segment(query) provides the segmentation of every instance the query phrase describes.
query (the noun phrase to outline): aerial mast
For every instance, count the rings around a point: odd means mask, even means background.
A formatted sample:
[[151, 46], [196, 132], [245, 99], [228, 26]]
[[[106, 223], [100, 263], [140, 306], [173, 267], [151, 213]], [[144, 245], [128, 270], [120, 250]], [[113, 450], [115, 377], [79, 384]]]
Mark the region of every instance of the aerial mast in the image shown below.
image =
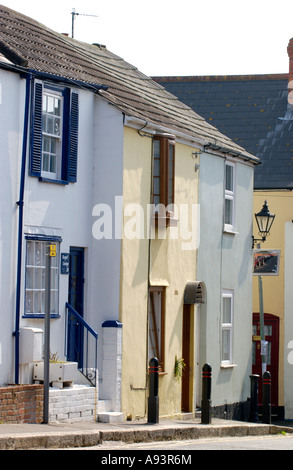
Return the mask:
[[97, 15], [93, 15], [83, 14], [77, 13], [75, 8], [72, 8], [72, 14], [71, 12], [72, 18], [72, 38], [74, 38], [74, 28], [75, 16], [85, 16], [94, 17], [98, 17]]

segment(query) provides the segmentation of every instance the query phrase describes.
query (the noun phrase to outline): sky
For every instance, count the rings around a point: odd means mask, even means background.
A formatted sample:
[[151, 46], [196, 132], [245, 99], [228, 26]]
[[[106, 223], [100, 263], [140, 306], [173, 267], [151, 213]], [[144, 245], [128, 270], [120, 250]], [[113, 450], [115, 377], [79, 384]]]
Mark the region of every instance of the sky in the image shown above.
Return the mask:
[[74, 33], [75, 39], [89, 43], [97, 43], [105, 45], [108, 49], [136, 67], [147, 76], [172, 76], [237, 75], [288, 73], [289, 63], [287, 52], [288, 41], [293, 37], [293, 0], [280, 0], [276, 2], [265, 0], [247, 0], [243, 1], [227, 0], [145, 0], [144, 2], [136, 0], [69, 0], [51, 0], [45, 3], [38, 0], [2, 0], [1, 4], [26, 15], [60, 33], [72, 34], [72, 11], [75, 9]]

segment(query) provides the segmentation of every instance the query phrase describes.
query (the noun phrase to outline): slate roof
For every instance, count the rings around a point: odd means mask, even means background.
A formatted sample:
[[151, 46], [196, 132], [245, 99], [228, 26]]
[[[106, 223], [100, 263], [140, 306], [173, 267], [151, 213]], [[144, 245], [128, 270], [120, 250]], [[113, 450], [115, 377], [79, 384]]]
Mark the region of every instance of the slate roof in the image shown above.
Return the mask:
[[167, 90], [175, 95], [184, 103], [194, 109], [209, 122], [218, 128], [220, 132], [228, 136], [260, 159], [261, 165], [255, 166], [255, 189], [293, 189], [293, 113], [292, 106], [288, 102], [288, 74], [271, 74], [273, 75], [227, 76], [161, 77], [153, 77], [155, 81], [163, 85]]
[[[0, 66], [7, 66], [7, 60], [11, 61], [16, 70], [32, 70], [89, 84], [109, 87], [105, 90], [97, 91], [127, 116], [134, 117], [176, 133], [185, 135], [204, 145], [215, 144], [234, 154], [257, 161], [256, 158], [214, 127], [188, 106], [180, 102], [178, 98], [168, 92], [160, 85], [150, 78], [143, 74], [136, 68], [108, 50], [105, 46], [87, 44], [55, 32], [36, 21], [6, 7], [0, 5]], [[1, 54], [6, 58], [6, 62], [1, 60]]]

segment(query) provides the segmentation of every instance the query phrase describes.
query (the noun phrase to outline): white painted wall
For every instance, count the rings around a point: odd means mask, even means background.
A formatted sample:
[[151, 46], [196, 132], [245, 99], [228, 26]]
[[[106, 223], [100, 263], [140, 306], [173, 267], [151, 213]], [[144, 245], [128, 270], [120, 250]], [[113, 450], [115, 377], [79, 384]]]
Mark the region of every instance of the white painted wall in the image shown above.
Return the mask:
[[[121, 220], [123, 185], [123, 150], [124, 134], [123, 115], [105, 101], [97, 97], [95, 101], [94, 120], [94, 159], [93, 164], [94, 172], [92, 193], [91, 218], [90, 244], [91, 248], [91, 259], [89, 275], [91, 282], [91, 287], [89, 295], [89, 322], [99, 333], [98, 349], [98, 356], [99, 376], [102, 380], [102, 323], [107, 320], [119, 320], [120, 282], [120, 270], [121, 242], [118, 225]], [[104, 217], [104, 213], [99, 211], [103, 207], [99, 205], [106, 205], [112, 216], [112, 228], [111, 233], [107, 232], [101, 240], [96, 238], [95, 224], [100, 222]], [[119, 231], [116, 235], [114, 230]]]
[[[207, 293], [207, 303], [200, 307], [200, 371], [206, 362], [212, 366], [212, 402], [213, 406], [245, 401], [250, 394], [251, 354], [252, 314], [252, 262], [251, 239], [253, 175], [253, 168], [238, 162], [236, 171], [237, 183], [236, 206], [236, 234], [223, 233], [224, 176], [225, 164], [225, 159], [207, 154], [202, 154], [200, 160], [200, 211], [201, 217], [200, 226], [201, 236], [198, 254], [198, 263], [197, 280], [205, 282]], [[221, 295], [222, 289], [232, 289], [234, 293], [234, 317], [233, 366], [226, 368], [221, 367], [221, 339], [220, 335], [221, 319]]]
[[25, 93], [25, 80], [21, 80], [18, 75], [1, 69], [0, 74], [1, 97], [0, 102], [0, 155], [1, 161], [0, 172], [1, 176], [0, 195], [0, 277], [0, 322], [1, 326], [0, 335], [0, 385], [12, 381], [14, 376], [13, 367], [13, 340], [12, 333], [15, 328], [15, 296], [17, 248], [18, 210], [16, 204], [19, 198], [19, 180], [21, 160], [23, 114]]

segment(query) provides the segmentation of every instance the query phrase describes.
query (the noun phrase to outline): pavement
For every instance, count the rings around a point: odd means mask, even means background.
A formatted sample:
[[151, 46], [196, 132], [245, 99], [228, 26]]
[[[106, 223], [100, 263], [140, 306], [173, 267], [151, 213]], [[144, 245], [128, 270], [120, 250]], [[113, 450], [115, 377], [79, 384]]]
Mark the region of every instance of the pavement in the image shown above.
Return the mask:
[[166, 441], [214, 437], [251, 436], [285, 434], [293, 433], [293, 427], [281, 424], [268, 424], [216, 419], [212, 417], [211, 424], [202, 424], [200, 417], [189, 420], [179, 419], [160, 419], [159, 423], [151, 424], [144, 420], [136, 421], [126, 421], [120, 424], [95, 422], [84, 422], [37, 424], [0, 424], [0, 450], [47, 450], [91, 447], [115, 441], [121, 443], [121, 449], [124, 443]]

